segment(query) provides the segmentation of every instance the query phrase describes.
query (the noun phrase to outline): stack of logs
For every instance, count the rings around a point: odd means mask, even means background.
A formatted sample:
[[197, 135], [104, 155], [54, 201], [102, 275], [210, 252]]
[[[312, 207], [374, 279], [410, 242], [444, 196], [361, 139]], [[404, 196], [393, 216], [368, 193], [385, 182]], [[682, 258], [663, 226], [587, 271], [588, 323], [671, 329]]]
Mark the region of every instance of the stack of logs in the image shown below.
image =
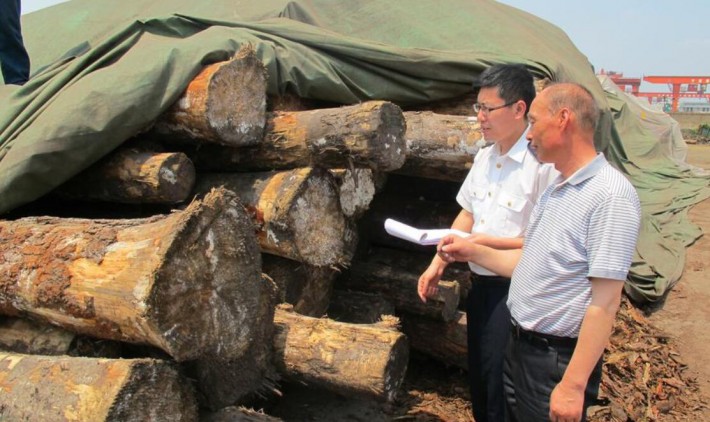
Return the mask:
[[407, 110], [382, 100], [347, 106], [304, 110], [267, 108], [265, 69], [251, 48], [244, 47], [231, 60], [206, 67], [153, 126], [52, 193], [52, 204], [64, 204], [54, 216], [24, 216], [0, 221], [0, 349], [0, 420], [198, 420], [198, 409], [218, 415], [241, 414], [247, 420], [274, 420], [267, 416], [231, 407], [276, 390], [282, 378], [346, 394], [392, 401], [406, 373], [410, 347], [462, 368], [466, 368], [466, 319], [460, 309], [468, 289], [468, 269], [452, 265], [441, 284], [439, 296], [425, 304], [416, 297], [416, 281], [432, 257], [433, 248], [417, 246], [388, 236], [382, 229], [385, 217], [428, 228], [449, 226], [458, 211], [454, 196], [482, 142], [477, 126], [468, 117]]

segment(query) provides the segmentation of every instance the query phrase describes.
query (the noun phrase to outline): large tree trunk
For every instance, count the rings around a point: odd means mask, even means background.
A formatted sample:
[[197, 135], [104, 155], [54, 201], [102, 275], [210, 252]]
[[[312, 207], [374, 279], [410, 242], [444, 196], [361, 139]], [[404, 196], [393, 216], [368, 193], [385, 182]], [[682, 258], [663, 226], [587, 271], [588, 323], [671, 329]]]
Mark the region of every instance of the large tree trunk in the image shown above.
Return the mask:
[[182, 202], [189, 198], [195, 182], [195, 167], [184, 153], [160, 153], [128, 149], [123, 149], [114, 153], [61, 186], [56, 191], [57, 195], [75, 199], [125, 203], [133, 203], [168, 204]]
[[376, 192], [375, 179], [376, 177], [370, 169], [333, 169], [331, 171], [338, 181], [340, 202], [342, 210], [345, 216], [351, 219], [357, 219], [361, 217], [368, 208], [374, 197]]
[[204, 192], [216, 186], [224, 186], [238, 193], [251, 213], [257, 226], [258, 236], [262, 251], [317, 266], [343, 265], [353, 253], [345, 250], [347, 245], [344, 239], [346, 223], [340, 207], [336, 183], [333, 176], [325, 170], [316, 168], [304, 168], [283, 172], [247, 173], [218, 173], [199, 175], [196, 192]]
[[440, 281], [437, 295], [426, 302], [422, 302], [417, 293], [417, 285], [420, 273], [407, 268], [380, 263], [370, 257], [368, 260], [358, 260], [354, 261], [350, 270], [339, 279], [339, 285], [344, 288], [369, 292], [378, 292], [393, 303], [396, 309], [446, 321], [452, 320], [455, 316], [460, 299], [460, 289], [457, 281]]
[[18, 420], [55, 421], [64, 420], [89, 421], [150, 421], [167, 420], [196, 421], [198, 416], [196, 402], [189, 381], [181, 377], [172, 365], [165, 361], [147, 359], [113, 360], [88, 358], [36, 356], [0, 353], [0, 374], [2, 394], [0, 394], [0, 420]]
[[391, 171], [401, 167], [406, 157], [406, 148], [404, 140], [405, 122], [400, 108], [390, 102], [372, 101], [353, 106], [297, 112], [278, 112], [269, 116], [264, 141], [255, 146], [229, 149], [211, 145], [205, 145], [189, 153], [197, 168], [216, 171], [246, 171], [296, 168], [310, 166], [333, 168], [365, 167], [382, 171]]
[[262, 141], [266, 116], [266, 69], [256, 55], [252, 46], [246, 46], [241, 48], [231, 60], [214, 64], [206, 67], [192, 80], [183, 94], [158, 120], [153, 131], [162, 137], [175, 139], [214, 143], [230, 146], [254, 145]]
[[264, 254], [262, 257], [263, 261], [263, 270], [278, 286], [280, 303], [287, 303], [292, 305], [295, 312], [306, 316], [319, 317], [323, 316], [328, 308], [333, 288], [333, 282], [339, 270], [328, 267], [316, 267], [273, 255]]
[[433, 357], [442, 362], [449, 365], [454, 365], [460, 368], [468, 370], [468, 364], [467, 355], [468, 351], [467, 338], [467, 320], [465, 312], [459, 311], [451, 322], [436, 321], [429, 318], [410, 314], [402, 314], [402, 329], [407, 336], [413, 349]]
[[200, 417], [201, 422], [283, 422], [282, 419], [270, 416], [262, 412], [242, 407], [231, 406], [219, 410], [213, 413], [206, 414]]
[[102, 338], [153, 345], [162, 349], [179, 361], [211, 356], [229, 359], [239, 357], [248, 346], [261, 307], [258, 301], [262, 292], [260, 256], [252, 224], [238, 199], [232, 192], [217, 189], [200, 201], [196, 201], [183, 211], [166, 216], [135, 220], [91, 220], [36, 217], [0, 222], [0, 274], [0, 313], [8, 315], [28, 314], [76, 332]]
[[343, 322], [361, 324], [372, 324], [381, 320], [383, 316], [395, 314], [395, 309], [393, 304], [381, 295], [377, 294], [347, 290], [336, 290], [333, 291], [332, 297], [328, 311], [328, 317], [339, 322]]
[[407, 147], [407, 158], [404, 165], [396, 172], [424, 178], [429, 178], [462, 182], [465, 178], [472, 165], [474, 157], [480, 148], [485, 145], [480, 129], [480, 125], [470, 118], [465, 116], [443, 115], [426, 112], [404, 112], [407, 125], [405, 136]]
[[409, 351], [405, 336], [394, 329], [392, 321], [371, 325], [347, 324], [325, 319], [310, 318], [279, 308], [275, 314], [276, 332], [275, 341], [276, 363], [279, 370], [291, 379], [316, 386], [345, 395], [354, 395], [392, 401], [402, 382], [405, 374]]

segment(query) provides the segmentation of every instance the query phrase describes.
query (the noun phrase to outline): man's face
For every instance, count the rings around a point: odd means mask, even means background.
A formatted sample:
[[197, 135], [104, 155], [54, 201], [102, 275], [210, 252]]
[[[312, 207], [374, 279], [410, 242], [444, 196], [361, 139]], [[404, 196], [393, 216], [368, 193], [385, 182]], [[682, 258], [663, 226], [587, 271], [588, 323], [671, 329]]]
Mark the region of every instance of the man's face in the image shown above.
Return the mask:
[[562, 145], [562, 141], [560, 129], [558, 123], [558, 113], [554, 114], [549, 110], [547, 101], [543, 92], [536, 97], [531, 106], [528, 116], [530, 128], [527, 134], [527, 138], [530, 142], [530, 146], [535, 152], [537, 157], [541, 162], [554, 163]]
[[477, 114], [477, 118], [481, 128], [483, 135], [486, 140], [495, 142], [504, 141], [513, 142], [517, 141], [515, 119], [515, 114], [516, 104], [512, 104], [504, 107], [497, 108], [507, 103], [499, 96], [498, 88], [481, 88], [476, 101], [483, 107]]

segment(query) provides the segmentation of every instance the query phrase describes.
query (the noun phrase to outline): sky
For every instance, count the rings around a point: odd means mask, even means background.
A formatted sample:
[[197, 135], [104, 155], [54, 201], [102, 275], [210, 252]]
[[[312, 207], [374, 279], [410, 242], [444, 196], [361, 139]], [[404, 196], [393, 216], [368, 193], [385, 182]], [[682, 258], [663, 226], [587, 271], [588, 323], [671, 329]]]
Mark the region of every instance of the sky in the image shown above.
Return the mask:
[[[621, 72], [628, 77], [657, 76], [710, 76], [710, 0], [683, 0], [679, 1], [657, 0], [501, 0], [501, 2], [533, 14], [561, 28], [581, 52], [587, 56], [597, 72], [601, 70]], [[63, 0], [22, 0], [23, 13], [28, 13], [58, 3]], [[663, 85], [643, 83], [640, 91], [667, 91]]]

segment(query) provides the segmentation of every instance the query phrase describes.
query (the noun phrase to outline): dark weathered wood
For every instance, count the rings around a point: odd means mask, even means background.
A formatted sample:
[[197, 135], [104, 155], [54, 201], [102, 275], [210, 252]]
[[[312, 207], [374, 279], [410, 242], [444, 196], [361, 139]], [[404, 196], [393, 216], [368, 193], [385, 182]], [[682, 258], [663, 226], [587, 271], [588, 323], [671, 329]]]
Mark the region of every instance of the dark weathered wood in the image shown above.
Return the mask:
[[134, 220], [91, 220], [36, 217], [0, 222], [0, 274], [0, 314], [13, 315], [24, 313], [75, 332], [101, 338], [153, 345], [164, 350], [178, 361], [214, 356], [230, 359], [238, 357], [248, 347], [261, 304], [261, 261], [253, 225], [235, 194], [222, 189], [213, 191], [201, 201], [195, 201], [183, 211], [164, 216]]
[[476, 153], [486, 144], [482, 137], [479, 124], [472, 118], [464, 116], [444, 115], [427, 112], [404, 112], [407, 125], [405, 136], [407, 151], [407, 158], [403, 166], [396, 172], [420, 177], [462, 182], [470, 170]]
[[144, 151], [130, 148], [119, 150], [62, 185], [54, 192], [58, 195], [74, 199], [127, 203], [160, 204], [169, 204], [182, 202], [188, 199], [195, 183], [195, 167], [184, 153], [163, 153]]
[[328, 308], [333, 290], [333, 282], [339, 271], [330, 267], [317, 267], [273, 255], [262, 254], [263, 271], [275, 282], [279, 289], [280, 302], [291, 304], [295, 312], [306, 316], [319, 317], [323, 316]]
[[242, 407], [231, 406], [219, 410], [213, 413], [203, 415], [200, 419], [201, 422], [282, 422], [282, 419], [270, 416], [262, 412]]
[[370, 293], [348, 290], [340, 290], [336, 289], [333, 292], [328, 310], [328, 318], [341, 322], [365, 324], [372, 324], [381, 320], [384, 315], [395, 315], [395, 310], [394, 305], [379, 294]]
[[331, 171], [338, 181], [340, 202], [342, 210], [345, 216], [352, 219], [358, 219], [368, 208], [376, 193], [375, 178], [371, 169], [332, 169]]
[[340, 207], [337, 186], [333, 175], [326, 170], [315, 168], [304, 168], [289, 171], [254, 173], [214, 173], [199, 175], [196, 188], [196, 192], [204, 192], [216, 186], [223, 186], [236, 192], [241, 198], [252, 215], [258, 231], [257, 235], [261, 246], [262, 251], [317, 266], [326, 266], [343, 264], [352, 253], [344, 249], [353, 245], [346, 245], [344, 237], [346, 222]]
[[198, 415], [196, 402], [189, 381], [181, 377], [176, 369], [169, 362], [149, 359], [119, 360], [50, 356], [40, 356], [0, 353], [0, 378], [2, 382], [0, 388], [0, 418], [4, 420], [60, 421], [134, 421], [165, 420], [198, 421]]
[[207, 357], [198, 359], [183, 366], [190, 378], [195, 380], [197, 391], [197, 396], [200, 407], [215, 410], [241, 402], [247, 397], [274, 389], [273, 385], [279, 378], [273, 362], [274, 312], [277, 301], [276, 287], [273, 281], [266, 277], [262, 277], [261, 283], [264, 288], [260, 290], [262, 296], [257, 301], [261, 307], [256, 314], [256, 319], [244, 322], [255, 327], [250, 334], [250, 338], [245, 339], [248, 343], [247, 349], [237, 359], [216, 359]]
[[436, 321], [426, 317], [405, 313], [401, 314], [403, 332], [407, 335], [412, 349], [431, 356], [448, 365], [454, 365], [468, 371], [467, 321], [466, 314], [459, 311], [451, 322]]
[[454, 318], [460, 299], [459, 283], [455, 281], [440, 281], [438, 295], [423, 303], [417, 293], [417, 284], [420, 273], [409, 268], [378, 262], [372, 257], [363, 260], [356, 258], [353, 262], [350, 269], [338, 280], [339, 287], [362, 291], [379, 293], [392, 302], [396, 309], [446, 321], [450, 321]]
[[268, 116], [264, 140], [257, 145], [240, 148], [224, 148], [213, 145], [205, 145], [187, 153], [199, 169], [218, 171], [245, 171], [287, 169], [310, 166], [334, 168], [365, 167], [381, 171], [390, 171], [400, 168], [405, 160], [406, 148], [404, 140], [405, 120], [399, 107], [389, 102], [373, 101], [356, 105], [337, 108], [295, 112], [277, 112]]
[[404, 378], [409, 354], [409, 349], [404, 335], [394, 329], [396, 318], [372, 325], [339, 323], [325, 318], [320, 319], [307, 317], [279, 308], [275, 314], [276, 331], [275, 342], [276, 364], [279, 370], [290, 379], [329, 390], [347, 396], [351, 395], [392, 401]]
[[266, 69], [256, 55], [253, 47], [248, 45], [241, 48], [231, 60], [210, 65], [206, 67], [191, 81], [182, 95], [157, 121], [154, 128], [154, 133], [162, 137], [183, 140], [191, 140], [198, 143], [215, 143], [230, 146], [254, 145], [262, 141], [266, 116]]

